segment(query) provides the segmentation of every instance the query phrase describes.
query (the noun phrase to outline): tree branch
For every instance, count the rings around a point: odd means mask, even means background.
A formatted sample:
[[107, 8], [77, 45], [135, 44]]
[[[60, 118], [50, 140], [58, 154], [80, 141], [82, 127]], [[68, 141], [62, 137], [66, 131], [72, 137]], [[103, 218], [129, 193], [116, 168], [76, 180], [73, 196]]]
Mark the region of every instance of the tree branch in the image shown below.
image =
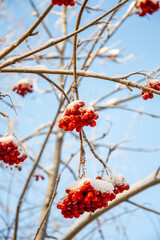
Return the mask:
[[43, 20], [51, 10], [53, 7], [53, 6], [51, 3], [44, 12], [36, 21], [21, 37], [10, 45], [10, 46], [0, 53], [0, 60], [6, 56], [16, 48], [32, 34], [32, 33]]

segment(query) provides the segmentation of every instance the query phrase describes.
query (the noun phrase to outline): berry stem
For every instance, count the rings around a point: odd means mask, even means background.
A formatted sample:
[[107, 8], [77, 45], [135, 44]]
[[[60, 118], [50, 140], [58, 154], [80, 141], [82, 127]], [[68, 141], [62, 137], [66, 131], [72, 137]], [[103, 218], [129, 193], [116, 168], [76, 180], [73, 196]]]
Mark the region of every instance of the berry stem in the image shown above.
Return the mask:
[[99, 157], [95, 152], [91, 144], [87, 138], [85, 133], [83, 129], [82, 131], [83, 137], [84, 139], [87, 143], [92, 153], [95, 157], [97, 159], [103, 164], [104, 168], [110, 172], [110, 174], [112, 174], [112, 170], [110, 169], [106, 163], [107, 162], [105, 162], [100, 158]]
[[10, 132], [13, 133], [12, 121], [13, 121], [11, 117], [8, 115], [2, 112], [0, 112], [0, 113], [3, 117], [7, 118], [8, 123], [8, 127], [6, 132], [7, 136]]
[[[79, 133], [80, 139], [80, 160], [78, 172], [78, 177], [79, 179], [83, 177], [87, 177], [87, 174], [85, 166], [85, 152], [84, 148], [83, 143], [82, 133], [81, 132]], [[82, 176], [80, 176], [81, 166], [82, 168]]]

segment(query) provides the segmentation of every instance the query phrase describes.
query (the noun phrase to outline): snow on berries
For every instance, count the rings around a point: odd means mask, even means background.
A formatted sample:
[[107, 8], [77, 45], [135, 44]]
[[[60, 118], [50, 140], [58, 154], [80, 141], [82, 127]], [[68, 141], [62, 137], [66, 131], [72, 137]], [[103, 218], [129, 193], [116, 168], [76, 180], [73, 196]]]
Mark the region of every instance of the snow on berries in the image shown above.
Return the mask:
[[35, 181], [38, 181], [40, 177], [43, 181], [45, 179], [43, 175], [41, 174], [34, 174], [33, 177], [35, 177]]
[[145, 16], [148, 12], [148, 14], [152, 14], [157, 11], [158, 11], [159, 7], [160, 9], [159, 1], [157, 0], [139, 0], [137, 6], [139, 9], [139, 16]]
[[15, 91], [15, 92], [23, 97], [28, 93], [32, 93], [33, 91], [33, 84], [30, 79], [26, 78], [25, 78], [21, 80], [13, 87], [13, 91]]
[[15, 165], [19, 170], [18, 164], [22, 163], [27, 157], [27, 156], [24, 151], [24, 150], [20, 144], [18, 142], [16, 138], [12, 135], [8, 136], [9, 135], [5, 135], [5, 136], [0, 138], [0, 161], [1, 161], [6, 164], [11, 165]]
[[97, 113], [95, 111], [94, 113], [94, 108], [85, 104], [84, 102], [79, 100], [75, 100], [69, 104], [64, 112], [61, 117], [59, 121], [59, 128], [61, 128], [65, 130], [66, 131], [73, 131], [75, 128], [77, 132], [80, 132], [84, 126], [88, 126], [95, 127], [96, 125], [96, 121], [99, 117]]
[[93, 212], [103, 207], [107, 207], [108, 206], [108, 202], [113, 200], [115, 199], [117, 194], [121, 193], [125, 190], [129, 190], [130, 187], [124, 177], [120, 174], [112, 174], [103, 179], [99, 176], [95, 180], [90, 178], [85, 178], [77, 181], [68, 186], [68, 187], [65, 192], [66, 192], [64, 196], [57, 204], [57, 208], [61, 210], [62, 215], [66, 218], [74, 218], [72, 217], [78, 218], [85, 212]]
[[[153, 79], [151, 80], [147, 83], [144, 84], [145, 87], [148, 87], [154, 89], [158, 91], [160, 91], [160, 83], [157, 79]], [[152, 99], [154, 97], [153, 93], [148, 92], [144, 90], [142, 92], [142, 98], [145, 100]]]
[[126, 180], [123, 176], [124, 175], [118, 174], [110, 174], [112, 175], [108, 175], [105, 179], [105, 180], [113, 185], [114, 189], [114, 193], [117, 194], [121, 193], [125, 190], [129, 190], [130, 186], [128, 184]]
[[68, 187], [64, 196], [57, 204], [57, 208], [62, 210], [61, 211], [62, 215], [66, 218], [74, 218], [72, 217], [78, 218], [85, 212], [93, 212], [98, 209], [100, 209], [103, 207], [107, 207], [108, 205], [108, 201], [112, 201], [115, 197], [115, 195], [113, 191], [114, 189], [112, 184], [102, 180], [96, 180], [89, 178], [85, 178], [75, 182]]
[[74, 6], [75, 5], [75, 1], [73, 0], [52, 0], [52, 4], [54, 5], [63, 6], [61, 5], [70, 6]]

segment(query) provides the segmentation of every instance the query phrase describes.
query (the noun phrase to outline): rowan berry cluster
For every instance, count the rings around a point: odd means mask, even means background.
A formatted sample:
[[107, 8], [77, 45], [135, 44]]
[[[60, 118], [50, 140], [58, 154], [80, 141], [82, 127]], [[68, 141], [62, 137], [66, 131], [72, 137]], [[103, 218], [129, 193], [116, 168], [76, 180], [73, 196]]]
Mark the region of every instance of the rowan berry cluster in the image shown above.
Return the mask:
[[74, 101], [67, 106], [67, 108], [59, 121], [59, 128], [61, 128], [65, 130], [66, 131], [73, 131], [75, 128], [77, 132], [80, 132], [84, 126], [88, 126], [95, 127], [96, 125], [96, 121], [99, 117], [97, 113], [95, 113], [93, 107], [87, 106], [83, 101], [78, 100]]
[[[146, 84], [143, 86], [148, 87], [154, 89], [158, 91], [160, 91], [160, 81], [159, 83], [157, 79], [152, 79], [154, 80], [151, 80]], [[151, 99], [155, 96], [153, 94], [144, 90], [142, 92], [142, 98], [145, 100]]]
[[23, 79], [20, 81], [13, 87], [13, 91], [15, 91], [15, 92], [23, 97], [28, 93], [32, 93], [33, 91], [33, 85], [29, 79]]
[[137, 4], [138, 8], [142, 11], [139, 12], [139, 16], [145, 16], [148, 12], [148, 14], [152, 14], [160, 8], [159, 1], [157, 0], [139, 0], [138, 5]]
[[75, 5], [75, 1], [73, 0], [52, 0], [52, 4], [54, 5], [63, 6], [61, 5], [70, 6], [74, 6]]
[[[66, 218], [74, 218], [72, 217], [78, 218], [85, 212], [93, 212], [103, 207], [107, 207], [108, 206], [108, 202], [111, 201], [116, 198], [116, 192], [114, 192], [115, 189], [114, 184], [98, 177], [96, 180], [88, 178], [87, 178], [77, 181], [66, 189], [66, 193], [63, 199], [60, 200], [57, 205], [57, 208], [62, 210], [61, 211], [62, 215]], [[125, 189], [122, 191], [130, 189], [125, 186]], [[121, 188], [121, 190], [123, 185], [122, 183]], [[119, 188], [120, 190], [120, 186], [118, 184]]]
[[35, 177], [35, 181], [38, 181], [40, 177], [43, 181], [45, 179], [43, 175], [41, 174], [34, 174], [33, 177]]
[[18, 164], [24, 161], [27, 157], [27, 156], [24, 152], [24, 151], [17, 141], [15, 137], [12, 134], [11, 136], [5, 135], [5, 136], [0, 138], [0, 161], [3, 161], [5, 164], [14, 165], [14, 163], [17, 168], [17, 164]]
[[124, 175], [118, 174], [111, 174], [111, 175], [106, 177], [105, 180], [108, 182], [112, 183], [114, 188], [114, 192], [116, 195], [123, 192], [125, 190], [129, 190], [130, 187], [127, 182], [123, 176]]

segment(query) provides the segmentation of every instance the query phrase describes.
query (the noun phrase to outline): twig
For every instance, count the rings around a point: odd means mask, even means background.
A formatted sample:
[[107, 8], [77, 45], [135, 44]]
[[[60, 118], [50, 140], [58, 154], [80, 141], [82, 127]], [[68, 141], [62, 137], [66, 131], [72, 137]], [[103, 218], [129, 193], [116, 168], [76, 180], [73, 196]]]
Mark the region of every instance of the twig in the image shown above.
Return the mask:
[[57, 84], [44, 75], [42, 74], [37, 74], [40, 76], [56, 87], [56, 88], [60, 90], [66, 99], [67, 99], [68, 103], [70, 103], [70, 101], [67, 95], [63, 89]]
[[[83, 143], [82, 133], [80, 131], [79, 135], [80, 139], [80, 160], [78, 174], [78, 178], [81, 179], [79, 178], [83, 177], [87, 176], [85, 165], [85, 152], [84, 148]], [[82, 176], [80, 174], [81, 168], [82, 166]]]
[[[68, 161], [66, 164], [65, 162], [61, 160], [60, 162], [65, 166], [63, 169], [67, 168], [71, 173], [72, 174], [75, 181], [77, 180], [77, 179], [76, 175], [72, 169], [68, 164]], [[62, 171], [61, 172], [62, 174]]]
[[103, 232], [101, 226], [101, 221], [100, 223], [99, 218], [96, 219], [98, 225], [98, 229], [101, 239], [101, 240], [105, 240]]
[[[50, 42], [43, 45], [43, 46], [36, 49], [27, 53], [23, 54], [19, 56], [9, 60], [0, 65], [0, 69], [4, 68], [18, 61], [23, 59], [36, 53], [44, 50], [61, 42], [68, 39], [81, 32], [96, 24], [99, 20], [103, 19], [104, 17], [108, 15], [115, 10], [119, 8], [129, 1], [130, 0], [124, 0], [124, 1], [118, 4], [114, 7], [101, 16], [97, 18], [93, 21], [87, 25], [72, 33], [58, 39], [57, 40], [55, 39], [51, 41], [48, 41]], [[5, 54], [4, 56], [6, 56]], [[53, 5], [52, 6], [53, 8]]]
[[143, 206], [132, 201], [128, 200], [125, 202], [127, 202], [138, 207], [150, 212], [154, 213], [158, 215], [160, 215], [160, 212], [154, 210]]
[[110, 169], [106, 163], [106, 162], [103, 161], [95, 152], [91, 144], [87, 138], [85, 134], [84, 130], [82, 130], [82, 134], [84, 139], [87, 143], [92, 153], [95, 157], [97, 159], [103, 164], [104, 168], [110, 172], [111, 173], [112, 173], [111, 169]]
[[[51, 33], [46, 25], [44, 21], [42, 21], [42, 25], [49, 37], [49, 38], [53, 38], [52, 34]], [[29, 1], [33, 8], [36, 13], [36, 15], [39, 19], [40, 15], [39, 12], [36, 6], [32, 0], [29, 0]], [[59, 53], [61, 52], [61, 51], [57, 45], [55, 46]]]
[[0, 53], [0, 60], [6, 56], [11, 52], [17, 47], [30, 36], [37, 27], [43, 20], [51, 10], [53, 7], [53, 6], [51, 3], [44, 12], [31, 27], [17, 40], [10, 45], [10, 46]]

